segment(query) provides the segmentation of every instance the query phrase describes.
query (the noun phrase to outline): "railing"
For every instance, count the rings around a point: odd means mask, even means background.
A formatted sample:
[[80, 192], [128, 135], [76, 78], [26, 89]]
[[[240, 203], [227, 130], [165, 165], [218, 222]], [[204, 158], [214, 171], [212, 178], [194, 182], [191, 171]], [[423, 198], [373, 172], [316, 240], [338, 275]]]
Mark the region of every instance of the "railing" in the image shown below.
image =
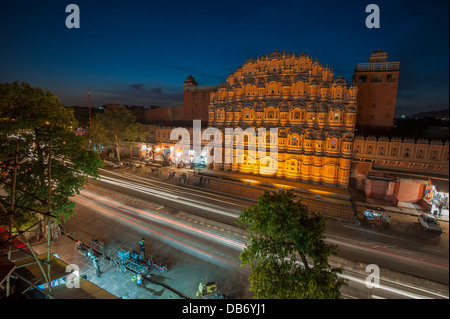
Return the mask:
[[375, 71], [394, 70], [399, 70], [399, 63], [401, 62], [376, 62], [374, 63], [358, 63], [357, 67], [357, 71]]

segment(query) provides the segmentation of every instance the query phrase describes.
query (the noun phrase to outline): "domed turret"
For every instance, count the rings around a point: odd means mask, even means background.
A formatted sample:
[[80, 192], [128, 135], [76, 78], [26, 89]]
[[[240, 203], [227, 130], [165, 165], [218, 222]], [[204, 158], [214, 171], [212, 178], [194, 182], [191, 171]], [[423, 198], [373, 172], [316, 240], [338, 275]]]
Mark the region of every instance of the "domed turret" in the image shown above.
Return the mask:
[[197, 87], [197, 83], [193, 77], [191, 76], [193, 75], [189, 75], [185, 81], [184, 82], [184, 88]]
[[372, 53], [369, 58], [369, 63], [380, 62], [386, 62], [388, 57], [387, 52], [379, 49], [373, 52]]

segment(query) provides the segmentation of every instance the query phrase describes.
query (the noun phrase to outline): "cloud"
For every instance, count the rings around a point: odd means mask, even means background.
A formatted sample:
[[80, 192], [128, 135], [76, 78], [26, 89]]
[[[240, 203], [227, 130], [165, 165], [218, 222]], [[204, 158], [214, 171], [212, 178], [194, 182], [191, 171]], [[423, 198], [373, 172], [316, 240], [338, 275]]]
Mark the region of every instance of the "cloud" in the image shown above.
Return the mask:
[[161, 95], [162, 93], [162, 89], [160, 88], [147, 88], [146, 89], [145, 84], [140, 83], [136, 83], [129, 86], [131, 87], [131, 88], [139, 92], [144, 93], [148, 93], [156, 95]]
[[158, 84], [151, 88], [142, 83], [135, 83], [131, 84], [123, 83], [106, 83], [98, 88], [92, 88], [91, 93], [91, 99], [92, 105], [114, 104], [129, 105], [141, 105], [147, 107], [151, 105], [167, 106], [172, 105], [183, 105], [183, 89], [168, 86], [160, 87]]

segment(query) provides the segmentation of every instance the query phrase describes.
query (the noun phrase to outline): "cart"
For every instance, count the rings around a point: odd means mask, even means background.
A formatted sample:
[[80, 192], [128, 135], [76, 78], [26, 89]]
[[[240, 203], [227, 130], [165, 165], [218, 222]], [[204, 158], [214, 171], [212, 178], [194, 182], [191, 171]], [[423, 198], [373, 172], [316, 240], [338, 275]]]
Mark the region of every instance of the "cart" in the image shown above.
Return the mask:
[[123, 248], [117, 251], [117, 258], [111, 255], [111, 262], [113, 266], [117, 266], [122, 272], [126, 272], [126, 268], [136, 273], [141, 274], [145, 276], [149, 274], [150, 270], [145, 261], [139, 259], [139, 255], [134, 251], [130, 254], [129, 250]]
[[380, 226], [387, 228], [389, 227], [390, 217], [391, 216], [388, 216], [384, 213], [371, 209], [366, 209], [364, 212], [363, 218], [363, 222], [367, 224], [369, 224], [373, 227]]

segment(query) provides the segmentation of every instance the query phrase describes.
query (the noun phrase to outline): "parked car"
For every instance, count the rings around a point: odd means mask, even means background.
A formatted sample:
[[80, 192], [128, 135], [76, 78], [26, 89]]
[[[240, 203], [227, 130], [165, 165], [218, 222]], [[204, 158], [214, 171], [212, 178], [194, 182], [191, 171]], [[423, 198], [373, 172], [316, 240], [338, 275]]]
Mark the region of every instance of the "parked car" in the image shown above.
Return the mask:
[[123, 163], [116, 160], [110, 160], [106, 159], [102, 162], [104, 162], [105, 166], [109, 166], [114, 168], [118, 168], [123, 167]]
[[425, 231], [432, 233], [441, 234], [443, 231], [437, 219], [434, 217], [430, 215], [426, 214], [421, 214], [418, 218], [418, 220], [419, 224], [423, 227]]

